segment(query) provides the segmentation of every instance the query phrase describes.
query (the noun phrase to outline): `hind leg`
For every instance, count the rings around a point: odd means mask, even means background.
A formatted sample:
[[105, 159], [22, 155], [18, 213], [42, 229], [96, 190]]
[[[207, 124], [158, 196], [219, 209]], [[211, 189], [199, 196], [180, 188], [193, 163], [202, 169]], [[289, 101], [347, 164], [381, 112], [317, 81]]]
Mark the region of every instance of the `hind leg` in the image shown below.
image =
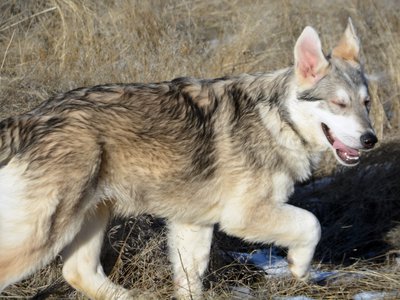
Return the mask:
[[81, 230], [75, 238], [74, 241], [63, 250], [62, 255], [64, 266], [62, 271], [64, 277], [69, 284], [92, 299], [130, 299], [132, 298], [127, 290], [115, 284], [106, 276], [100, 263], [100, 254], [103, 241], [104, 233], [108, 223], [110, 215], [109, 210], [105, 204], [101, 204], [92, 212], [88, 212], [84, 223]]
[[85, 216], [96, 206], [95, 197], [101, 161], [102, 149], [90, 134], [82, 128], [78, 128], [80, 134], [71, 134], [71, 126], [64, 132], [49, 133], [39, 144], [32, 153], [12, 158], [8, 163], [0, 169], [0, 289], [31, 274], [50, 261], [67, 245], [72, 242], [76, 235], [81, 229]]
[[213, 231], [213, 226], [202, 226], [170, 222], [169, 227], [169, 233], [168, 237], [170, 257], [173, 266], [175, 290], [175, 295], [177, 299], [197, 299], [201, 298], [202, 288], [201, 278], [207, 268]]
[[47, 264], [56, 257], [57, 251], [46, 246], [40, 249], [35, 249], [29, 246], [30, 241], [25, 241], [20, 247], [10, 248], [6, 246], [0, 245], [1, 248], [0, 253], [0, 294], [7, 287], [31, 275]]
[[[52, 224], [53, 217], [57, 211], [57, 204], [53, 204], [50, 199], [46, 199], [41, 195], [37, 195], [29, 189], [27, 182], [23, 175], [25, 169], [25, 165], [11, 164], [0, 169], [0, 292], [8, 286], [25, 278], [32, 274], [51, 261], [65, 245], [71, 241], [76, 231], [76, 227], [70, 225], [65, 232], [58, 233], [53, 231]], [[74, 223], [79, 224], [78, 220]]]

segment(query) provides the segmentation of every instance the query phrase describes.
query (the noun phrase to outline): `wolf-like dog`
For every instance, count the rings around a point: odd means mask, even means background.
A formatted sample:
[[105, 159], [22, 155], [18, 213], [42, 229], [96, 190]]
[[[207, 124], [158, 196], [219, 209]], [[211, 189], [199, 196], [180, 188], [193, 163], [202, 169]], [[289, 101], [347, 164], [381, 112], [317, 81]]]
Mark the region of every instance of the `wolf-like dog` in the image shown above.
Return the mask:
[[64, 263], [62, 273], [67, 282], [92, 299], [131, 299], [132, 293], [111, 282], [104, 273], [99, 258], [105, 230], [111, 217], [115, 215], [130, 216], [146, 213], [166, 219], [169, 230], [169, 253], [174, 275], [175, 297], [179, 299], [199, 299], [202, 294], [201, 278], [207, 267], [214, 224], [219, 223], [220, 230], [252, 242], [274, 243], [288, 248], [288, 259], [293, 276], [306, 280], [315, 248], [320, 238], [320, 225], [315, 216], [308, 211], [286, 204], [296, 182], [306, 180], [324, 151], [330, 148], [341, 165], [354, 166], [360, 161], [360, 151], [373, 148], [377, 140], [369, 118], [370, 100], [367, 79], [359, 59], [360, 43], [350, 20], [337, 46], [328, 55], [324, 55], [319, 37], [314, 28], [306, 27], [294, 46], [294, 66], [272, 73], [263, 73], [202, 80], [183, 78], [152, 84], [117, 84], [80, 88], [52, 98], [31, 111], [16, 117], [11, 117], [0, 122], [0, 290], [28, 276], [61, 254]]

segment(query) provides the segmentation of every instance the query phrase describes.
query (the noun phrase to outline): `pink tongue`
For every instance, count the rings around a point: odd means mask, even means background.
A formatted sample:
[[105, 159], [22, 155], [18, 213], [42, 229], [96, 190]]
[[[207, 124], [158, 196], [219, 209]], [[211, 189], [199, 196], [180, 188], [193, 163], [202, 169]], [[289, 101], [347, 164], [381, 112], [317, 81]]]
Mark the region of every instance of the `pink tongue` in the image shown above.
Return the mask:
[[359, 156], [359, 152], [355, 149], [349, 147], [345, 145], [340, 141], [337, 139], [336, 138], [333, 144], [334, 149], [336, 149], [346, 153], [350, 156], [357, 157]]

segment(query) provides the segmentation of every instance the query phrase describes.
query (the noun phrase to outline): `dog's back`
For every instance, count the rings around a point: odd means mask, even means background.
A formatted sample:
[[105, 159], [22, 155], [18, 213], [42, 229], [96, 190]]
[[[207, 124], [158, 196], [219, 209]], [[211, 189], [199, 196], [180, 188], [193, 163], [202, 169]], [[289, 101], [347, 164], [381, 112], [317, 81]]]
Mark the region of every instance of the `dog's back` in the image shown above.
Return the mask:
[[[375, 142], [364, 99], [368, 94], [359, 64], [349, 60], [348, 50], [344, 58], [338, 49], [335, 58], [327, 58], [323, 55], [318, 35], [309, 27], [304, 30], [295, 47], [295, 67], [268, 74], [245, 75], [207, 80], [185, 78], [154, 84], [117, 84], [78, 89], [52, 98], [26, 114], [0, 122], [0, 290], [43, 266], [61, 252], [64, 260], [63, 275], [70, 284], [90, 297], [98, 299], [127, 299], [132, 296], [129, 292], [113, 284], [104, 274], [99, 260], [104, 231], [112, 214], [129, 215], [148, 213], [168, 219], [170, 256], [173, 266], [177, 297], [183, 299], [199, 298], [201, 292], [201, 277], [207, 266], [213, 227], [216, 222], [227, 233], [255, 242], [272, 242], [288, 247], [292, 273], [302, 279], [307, 277], [309, 265], [320, 234], [319, 221], [309, 212], [286, 204], [294, 182], [308, 177], [321, 152], [330, 147], [342, 164], [358, 163], [360, 149], [371, 149]], [[353, 28], [350, 22], [345, 35], [345, 46], [356, 53]], [[343, 129], [336, 120], [353, 125]], [[339, 91], [333, 100], [330, 95], [335, 88]]]
[[[99, 206], [118, 214], [133, 215], [144, 212], [182, 222], [204, 225], [218, 222], [225, 200], [246, 196], [252, 197], [251, 190], [257, 195], [264, 186], [256, 178], [265, 175], [261, 169], [265, 155], [256, 149], [246, 149], [246, 143], [255, 143], [260, 149], [274, 142], [262, 128], [261, 120], [254, 112], [258, 100], [248, 86], [258, 80], [257, 89], [270, 81], [269, 76], [247, 76], [200, 81], [193, 79], [183, 78], [164, 83], [144, 85], [113, 85], [79, 89], [54, 97], [29, 113], [1, 121], [1, 167], [0, 172], [2, 196], [1, 222], [7, 224], [0, 237], [0, 264], [4, 278], [0, 277], [0, 282], [5, 286], [23, 274], [27, 275], [46, 263], [72, 241], [81, 229], [87, 214], [94, 214]], [[269, 151], [270, 158], [276, 155]]]

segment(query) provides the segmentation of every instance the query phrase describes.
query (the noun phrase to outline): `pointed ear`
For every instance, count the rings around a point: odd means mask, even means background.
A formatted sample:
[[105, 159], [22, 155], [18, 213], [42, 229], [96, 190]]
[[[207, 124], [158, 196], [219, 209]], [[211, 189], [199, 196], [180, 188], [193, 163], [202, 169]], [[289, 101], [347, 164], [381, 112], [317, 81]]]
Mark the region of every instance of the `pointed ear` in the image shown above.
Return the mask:
[[295, 72], [300, 84], [311, 86], [321, 79], [327, 72], [327, 68], [329, 64], [324, 55], [321, 46], [321, 42], [317, 33], [312, 27], [308, 26], [303, 30], [296, 43], [294, 51], [295, 61]]
[[332, 51], [332, 56], [350, 61], [359, 62], [360, 43], [352, 23], [351, 18], [349, 18], [347, 27], [338, 44]]

